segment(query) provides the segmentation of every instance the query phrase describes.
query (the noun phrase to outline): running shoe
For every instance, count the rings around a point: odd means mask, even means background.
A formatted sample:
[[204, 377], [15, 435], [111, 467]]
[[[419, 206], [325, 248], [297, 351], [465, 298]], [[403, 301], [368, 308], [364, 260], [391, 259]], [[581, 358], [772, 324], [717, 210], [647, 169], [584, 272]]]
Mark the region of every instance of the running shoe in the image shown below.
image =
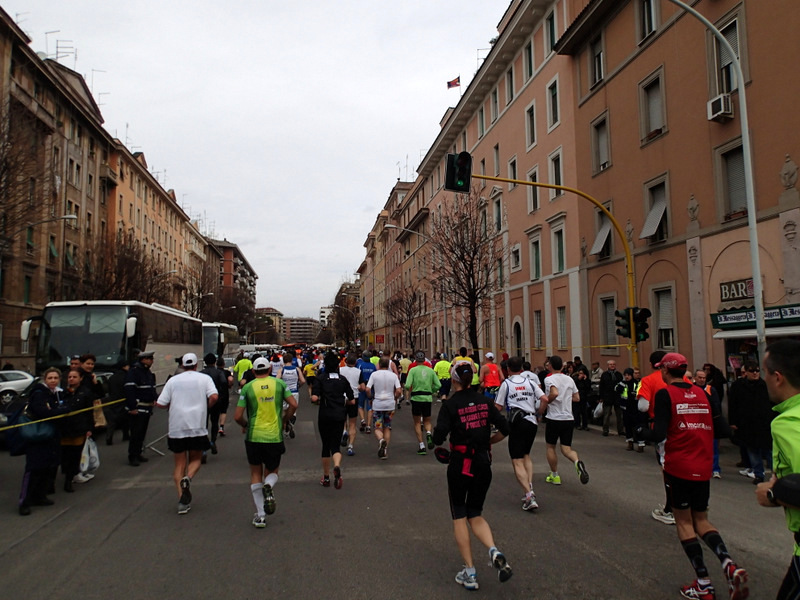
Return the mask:
[[462, 570], [457, 573], [454, 580], [468, 590], [478, 590], [479, 586], [476, 573], [471, 574], [467, 572], [467, 568], [465, 566]]
[[370, 434], [371, 432], [371, 427], [367, 425], [364, 431], [366, 434]]
[[349, 445], [347, 449], [347, 455], [350, 456], [354, 456], [354, 450], [352, 445]]
[[534, 495], [532, 495], [528, 498], [527, 496], [522, 506], [522, 510], [527, 511], [531, 511], [540, 508], [536, 500]]
[[660, 506], [652, 511], [651, 516], [656, 520], [665, 524], [671, 525], [675, 525], [675, 519], [673, 513], [663, 511], [664, 506], [658, 505]]
[[[180, 487], [182, 491], [180, 498], [180, 503], [184, 505], [190, 505], [192, 500], [192, 495], [190, 489], [190, 485], [191, 481], [188, 477], [184, 476], [180, 481]], [[179, 514], [185, 514], [180, 512], [179, 512]]]
[[320, 484], [324, 487], [330, 487], [330, 480], [329, 476], [323, 476], [320, 481]]
[[362, 418], [360, 425], [360, 432], [365, 433], [366, 425], [365, 419], [364, 421]]
[[340, 445], [341, 447], [345, 447], [348, 445], [349, 437], [349, 433], [346, 431], [344, 431], [341, 438]]
[[426, 434], [427, 444], [427, 448], [431, 451], [434, 447], [434, 443], [432, 437], [432, 433], [429, 431], [427, 431]]
[[341, 470], [339, 466], [335, 466], [333, 470], [334, 476], [334, 480], [333, 484], [335, 489], [341, 489], [343, 481], [341, 474]]
[[207, 464], [207, 452], [205, 451], [203, 451], [201, 457], [201, 464]]
[[75, 483], [85, 483], [91, 480], [92, 477], [87, 476], [90, 474], [86, 473], [79, 473], [73, 477], [72, 482]]
[[387, 457], [387, 444], [385, 439], [381, 439], [379, 443], [378, 456], [380, 459], [385, 460]]
[[545, 482], [550, 483], [556, 485], [561, 485], [561, 480], [560, 476], [551, 472], [546, 478]]
[[211, 445], [211, 453], [215, 455], [218, 454], [218, 450], [217, 446], [215, 442], [212, 442]]
[[712, 476], [712, 477], [717, 479], [721, 479], [721, 472], [719, 471], [713, 471]]
[[576, 470], [579, 475], [580, 481], [584, 485], [588, 483], [589, 479], [589, 475], [582, 460], [578, 460], [576, 463]]
[[740, 476], [741, 475], [752, 479], [755, 478], [755, 474], [751, 468], [746, 468], [739, 471]]
[[218, 432], [218, 435], [224, 437], [225, 437], [224, 425], [220, 425]]
[[256, 513], [252, 521], [253, 526], [257, 528], [265, 528], [266, 526], [266, 520], [265, 515], [261, 515], [261, 516]]
[[700, 584], [697, 580], [690, 585], [684, 586], [680, 590], [681, 595], [685, 598], [696, 600], [715, 600], [716, 596], [713, 586], [709, 584], [705, 585]]
[[420, 445], [417, 452], [418, 455], [426, 455], [427, 453], [426, 449], [424, 445], [425, 444], [420, 444]]
[[731, 560], [723, 570], [726, 576], [731, 600], [743, 600], [749, 597], [749, 590], [747, 586], [748, 575], [744, 568], [740, 568]]
[[289, 424], [289, 429], [288, 434], [290, 439], [294, 439], [296, 435], [295, 430], [294, 424], [291, 421]]
[[180, 515], [187, 514], [190, 510], [191, 509], [191, 505], [192, 504], [188, 503], [179, 502], [178, 505], [177, 514]]
[[271, 515], [275, 513], [276, 507], [276, 502], [273, 491], [272, 486], [268, 484], [264, 484], [262, 490], [263, 495], [264, 499], [264, 509], [267, 515]]
[[503, 554], [496, 548], [490, 551], [491, 563], [498, 571], [498, 577], [500, 582], [504, 582], [510, 579], [513, 573], [510, 565]]

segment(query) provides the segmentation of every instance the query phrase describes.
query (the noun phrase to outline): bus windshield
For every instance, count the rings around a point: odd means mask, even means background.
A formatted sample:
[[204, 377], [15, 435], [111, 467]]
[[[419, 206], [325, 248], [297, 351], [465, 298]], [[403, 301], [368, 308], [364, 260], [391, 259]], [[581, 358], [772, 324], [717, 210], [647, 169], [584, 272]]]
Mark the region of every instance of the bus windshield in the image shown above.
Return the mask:
[[68, 365], [71, 356], [92, 353], [97, 357], [96, 369], [105, 369], [112, 368], [125, 358], [126, 338], [126, 320], [129, 312], [125, 306], [99, 306], [87, 305], [83, 306], [46, 307], [43, 315], [42, 326], [38, 341], [37, 370], [52, 366], [62, 367]]

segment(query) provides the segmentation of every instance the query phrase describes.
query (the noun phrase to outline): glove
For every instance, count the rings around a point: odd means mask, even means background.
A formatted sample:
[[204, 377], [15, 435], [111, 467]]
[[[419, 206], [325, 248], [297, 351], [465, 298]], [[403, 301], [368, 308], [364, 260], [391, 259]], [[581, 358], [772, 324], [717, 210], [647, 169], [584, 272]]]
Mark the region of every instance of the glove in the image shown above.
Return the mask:
[[434, 450], [434, 454], [436, 458], [440, 463], [445, 464], [449, 464], [450, 460], [450, 451], [445, 448], [440, 446]]

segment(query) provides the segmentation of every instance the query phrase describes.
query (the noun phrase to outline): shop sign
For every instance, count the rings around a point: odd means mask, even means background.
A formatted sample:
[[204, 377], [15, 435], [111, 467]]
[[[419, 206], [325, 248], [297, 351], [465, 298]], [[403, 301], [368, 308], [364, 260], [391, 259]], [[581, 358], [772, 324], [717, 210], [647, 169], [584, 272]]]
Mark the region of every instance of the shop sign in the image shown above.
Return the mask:
[[753, 278], [720, 283], [720, 300], [724, 302], [729, 301], [735, 301], [754, 298]]
[[[756, 321], [755, 310], [751, 309], [735, 310], [711, 314], [712, 324], [713, 328], [720, 329], [731, 329], [753, 327]], [[766, 324], [770, 326], [784, 326], [800, 324], [800, 304], [766, 308], [764, 311]]]

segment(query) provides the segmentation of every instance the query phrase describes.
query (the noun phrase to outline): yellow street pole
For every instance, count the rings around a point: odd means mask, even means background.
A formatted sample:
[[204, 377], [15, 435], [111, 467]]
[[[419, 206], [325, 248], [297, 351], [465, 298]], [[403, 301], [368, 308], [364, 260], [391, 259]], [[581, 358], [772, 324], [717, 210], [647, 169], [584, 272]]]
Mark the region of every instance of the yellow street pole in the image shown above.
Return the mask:
[[472, 174], [472, 178], [486, 180], [553, 189], [573, 193], [589, 201], [602, 211], [609, 220], [618, 234], [625, 252], [627, 291], [627, 298], [628, 304], [631, 335], [631, 342], [628, 346], [632, 354], [632, 368], [640, 368], [635, 325], [632, 308], [636, 306], [635, 281], [632, 254], [626, 237], [620, 225], [611, 213], [597, 200], [591, 196], [577, 189], [558, 185], [474, 174]]

